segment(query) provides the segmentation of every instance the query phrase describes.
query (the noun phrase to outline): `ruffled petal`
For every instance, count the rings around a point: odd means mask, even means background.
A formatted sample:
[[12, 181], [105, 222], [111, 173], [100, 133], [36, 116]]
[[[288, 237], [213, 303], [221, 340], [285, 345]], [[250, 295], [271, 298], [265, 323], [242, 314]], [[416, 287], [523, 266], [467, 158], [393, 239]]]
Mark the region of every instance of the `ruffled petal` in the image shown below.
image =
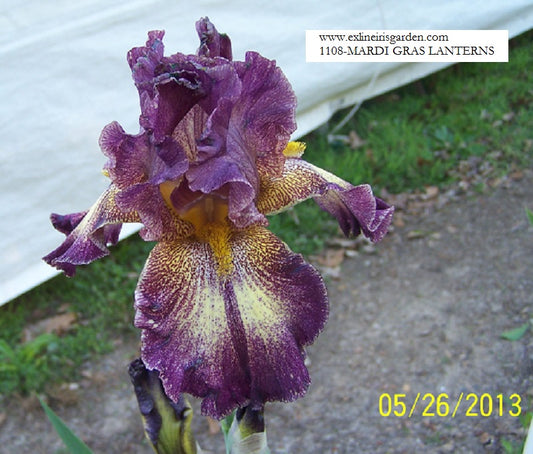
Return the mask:
[[150, 31], [145, 46], [133, 48], [128, 53], [128, 62], [132, 70], [132, 74], [139, 93], [141, 108], [140, 123], [141, 127], [153, 134], [154, 141], [158, 143], [171, 134], [176, 125], [185, 115], [206, 93], [202, 83], [206, 76], [198, 70], [193, 62], [195, 56], [187, 56], [179, 53], [164, 58], [163, 31]]
[[187, 236], [192, 233], [192, 227], [186, 222], [179, 219], [175, 213], [167, 204], [162, 196], [161, 189], [164, 185], [155, 185], [147, 183], [141, 183], [130, 187], [120, 192], [116, 197], [116, 203], [119, 208], [124, 211], [134, 211], [138, 213], [139, 219], [143, 226], [140, 232], [141, 237], [147, 241], [166, 241]]
[[104, 171], [110, 178], [115, 186], [120, 189], [123, 189], [134, 184], [148, 180], [148, 176], [149, 156], [146, 136], [142, 135], [136, 137], [126, 134], [118, 122], [115, 121], [104, 127], [99, 139], [99, 145], [104, 155], [108, 158], [108, 162], [104, 165]]
[[284, 171], [281, 177], [274, 176], [264, 169], [261, 172], [261, 187], [257, 203], [258, 210], [265, 214], [275, 214], [311, 197], [326, 211], [335, 216], [345, 235], [357, 235], [362, 232], [365, 236], [375, 242], [381, 240], [386, 233], [395, 209], [373, 195], [371, 187], [367, 185], [354, 186], [330, 173], [298, 158], [290, 158], [286, 160]]
[[147, 182], [154, 185], [167, 181], [172, 181], [181, 178], [189, 165], [188, 153], [184, 150], [181, 144], [169, 137], [159, 144], [153, 144], [146, 133], [132, 135], [125, 133], [118, 122], [112, 122], [103, 129], [99, 141], [103, 154], [109, 158], [103, 169], [117, 188], [122, 189], [129, 187], [135, 184]]
[[198, 55], [213, 58], [219, 56], [231, 60], [232, 58], [232, 51], [230, 38], [225, 34], [220, 34], [209, 20], [207, 17], [198, 20], [196, 24], [196, 29], [200, 39], [200, 46], [198, 50]]
[[76, 228], [86, 215], [88, 211], [81, 212], [64, 215], [60, 215], [56, 213], [51, 213], [50, 218], [51, 222], [54, 228], [60, 232], [68, 235]]
[[237, 145], [243, 145], [253, 150], [257, 158], [258, 165], [269, 168], [271, 173], [278, 174], [282, 172], [285, 160], [283, 151], [290, 139], [292, 133], [296, 130], [295, 113], [297, 103], [295, 94], [289, 82], [274, 60], [270, 60], [255, 52], [246, 52], [245, 62], [234, 62], [243, 86], [243, 91], [235, 105], [232, 115], [229, 138]]
[[229, 217], [239, 229], [253, 224], [266, 224], [266, 218], [257, 211], [254, 202], [259, 180], [255, 163], [255, 156], [253, 152], [236, 144], [231, 144], [228, 137], [230, 117], [233, 106], [229, 100], [222, 100], [208, 121], [206, 130], [210, 132], [202, 138], [198, 147], [200, 163], [193, 165], [186, 175], [191, 190], [208, 194], [217, 191], [228, 193]]
[[189, 146], [185, 139], [180, 138], [181, 142], [168, 138], [161, 144], [153, 145], [145, 132], [134, 136], [125, 133], [121, 126], [116, 121], [105, 127], [100, 137], [100, 145], [103, 152], [109, 159], [104, 168], [114, 185], [121, 190], [116, 197], [116, 205], [124, 212], [137, 212], [144, 227], [141, 231], [141, 236], [145, 239], [151, 241], [166, 238], [175, 231], [175, 217], [165, 202], [160, 191], [161, 185], [171, 182], [174, 186], [178, 184], [189, 165], [189, 159], [182, 145]]
[[110, 186], [100, 197], [88, 212], [62, 216], [53, 213], [51, 217], [54, 226], [60, 231], [67, 234], [67, 238], [59, 247], [42, 259], [52, 266], [64, 271], [66, 275], [71, 276], [75, 274], [75, 269], [77, 265], [87, 264], [110, 253], [106, 245], [117, 244], [122, 223], [129, 222], [140, 222], [137, 212], [123, 212], [116, 205], [116, 198], [119, 191], [116, 187]]
[[294, 92], [283, 74], [274, 61], [269, 60], [254, 52], [247, 52], [245, 62], [233, 62], [242, 86], [238, 97], [226, 96], [220, 100], [208, 119], [204, 133], [198, 142], [198, 159], [187, 173], [187, 177], [191, 190], [209, 193], [226, 186], [229, 202], [229, 217], [238, 228], [245, 228], [253, 224], [266, 224], [266, 218], [256, 209], [255, 201], [259, 187], [258, 165], [268, 169], [271, 174], [281, 174], [286, 157], [282, 153], [296, 127], [294, 117], [296, 102]]
[[292, 253], [285, 244], [263, 227], [255, 226], [241, 231], [215, 226], [205, 241], [190, 239], [174, 242], [158, 243], [151, 253], [142, 273], [136, 293], [136, 326], [142, 329], [142, 358], [149, 369], [158, 369], [168, 397], [177, 398], [184, 392], [203, 398], [202, 411], [218, 419], [235, 408], [250, 404], [256, 407], [273, 400], [290, 401], [304, 394], [309, 384], [309, 375], [304, 363], [303, 347], [313, 341], [326, 323], [328, 308], [325, 286], [317, 271], [304, 261], [301, 255]]

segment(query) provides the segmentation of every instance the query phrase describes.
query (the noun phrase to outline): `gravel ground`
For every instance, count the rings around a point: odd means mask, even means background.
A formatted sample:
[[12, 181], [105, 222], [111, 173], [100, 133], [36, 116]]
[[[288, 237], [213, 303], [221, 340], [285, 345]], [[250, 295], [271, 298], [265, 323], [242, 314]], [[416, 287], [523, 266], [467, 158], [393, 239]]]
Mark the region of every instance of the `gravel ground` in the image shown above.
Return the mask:
[[[503, 453], [502, 441], [520, 443], [526, 433], [519, 419], [508, 414], [515, 409], [506, 402], [500, 407], [500, 396], [520, 395], [524, 411], [533, 397], [533, 337], [530, 329], [519, 341], [503, 340], [500, 333], [527, 323], [532, 316], [533, 288], [533, 230], [526, 218], [525, 207], [533, 208], [533, 173], [524, 171], [482, 194], [440, 194], [430, 190], [408, 209], [400, 211], [393, 232], [375, 248], [360, 242], [340, 242], [318, 261], [326, 267], [332, 312], [326, 330], [308, 351], [313, 382], [306, 397], [290, 404], [271, 404], [266, 411], [269, 444], [273, 453]], [[86, 368], [83, 381], [62, 386], [48, 402], [96, 453], [149, 453], [125, 367], [136, 356], [138, 339], [118, 339], [116, 351]], [[63, 447], [34, 399], [11, 399], [0, 413], [0, 453], [58, 453]], [[224, 453], [221, 434], [210, 434], [207, 420], [196, 413], [196, 434], [203, 448], [213, 453]], [[380, 398], [384, 414], [388, 411], [387, 396], [404, 401], [411, 416], [380, 416]], [[432, 399], [447, 393], [448, 410], [441, 396], [440, 417]], [[396, 201], [400, 206], [406, 201], [396, 196]]]

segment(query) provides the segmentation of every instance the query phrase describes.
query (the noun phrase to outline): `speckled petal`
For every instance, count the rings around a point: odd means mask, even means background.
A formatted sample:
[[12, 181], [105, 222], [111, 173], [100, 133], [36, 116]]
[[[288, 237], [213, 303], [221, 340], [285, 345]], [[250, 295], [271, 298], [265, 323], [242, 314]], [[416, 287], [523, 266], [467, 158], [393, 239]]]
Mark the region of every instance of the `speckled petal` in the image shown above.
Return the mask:
[[369, 185], [354, 186], [330, 173], [298, 158], [290, 158], [286, 160], [284, 171], [281, 177], [274, 176], [264, 169], [260, 171], [261, 177], [261, 188], [257, 202], [258, 210], [265, 214], [272, 214], [280, 212], [302, 201], [312, 197], [326, 211], [335, 216], [345, 235], [357, 235], [361, 232], [373, 241], [380, 241], [386, 233], [391, 221], [394, 208], [389, 206], [380, 199], [375, 197]]
[[219, 56], [231, 60], [232, 58], [232, 51], [230, 38], [225, 34], [220, 34], [209, 20], [207, 17], [198, 20], [196, 24], [196, 29], [200, 39], [200, 46], [197, 53], [202, 56], [213, 58]]
[[138, 213], [139, 219], [143, 226], [140, 232], [140, 236], [147, 241], [163, 241], [185, 236], [190, 235], [192, 232], [190, 225], [177, 217], [164, 201], [160, 190], [160, 186], [147, 183], [141, 183], [132, 186], [120, 192], [116, 197], [116, 203], [119, 208], [124, 211], [134, 211]]
[[82, 211], [84, 212], [73, 213], [65, 215], [60, 215], [56, 213], [51, 213], [50, 218], [51, 222], [54, 228], [60, 232], [68, 235], [76, 228], [86, 215], [88, 211]]
[[234, 62], [243, 86], [243, 91], [232, 113], [231, 130], [229, 137], [235, 144], [245, 144], [249, 149], [253, 149], [259, 165], [269, 167], [271, 174], [281, 174], [285, 160], [283, 151], [290, 139], [292, 133], [296, 130], [295, 113], [297, 102], [295, 94], [289, 82], [274, 60], [270, 60], [255, 52], [246, 52], [245, 62]]
[[45, 262], [65, 272], [66, 275], [71, 276], [75, 274], [75, 269], [77, 265], [87, 264], [108, 254], [107, 244], [117, 244], [122, 222], [139, 222], [139, 218], [136, 212], [123, 212], [117, 206], [115, 200], [119, 190], [111, 185], [100, 197], [87, 213], [82, 218], [81, 213], [63, 216], [52, 214], [51, 218], [54, 226], [60, 231], [67, 234], [67, 238], [59, 247], [43, 258]]
[[267, 401], [290, 401], [304, 394], [309, 384], [309, 375], [304, 363], [303, 347], [313, 341], [326, 323], [328, 308], [325, 286], [317, 271], [304, 261], [301, 255], [292, 253], [285, 244], [263, 227], [255, 226], [242, 230], [222, 230], [212, 235], [210, 241], [202, 242], [191, 238], [175, 242], [158, 243], [150, 255], [141, 276], [136, 293], [136, 326], [142, 329], [142, 358], [149, 369], [158, 369], [168, 397], [177, 398], [184, 392], [203, 398], [202, 411], [218, 419], [235, 408], [250, 404], [258, 407]]
[[145, 46], [133, 48], [128, 53], [128, 62], [132, 70], [132, 75], [139, 93], [141, 108], [141, 114], [139, 119], [141, 127], [152, 134], [155, 143], [159, 143], [171, 134], [176, 125], [196, 102], [206, 95], [203, 85], [207, 78], [203, 72], [198, 70], [193, 61], [197, 56], [189, 56], [178, 53], [168, 57], [164, 57], [163, 31], [150, 31]]
[[192, 190], [208, 193], [226, 186], [229, 202], [229, 217], [238, 228], [245, 228], [253, 224], [266, 224], [266, 218], [256, 209], [255, 200], [259, 186], [259, 179], [256, 167], [260, 165], [273, 174], [281, 174], [285, 160], [283, 151], [296, 127], [294, 117], [296, 102], [295, 96], [290, 85], [275, 61], [269, 60], [254, 52], [247, 52], [245, 62], [233, 62], [240, 81], [238, 97], [226, 97], [220, 100], [206, 122], [206, 128], [198, 143], [198, 160], [186, 174]]
[[173, 215], [166, 205], [160, 192], [160, 185], [167, 182], [178, 184], [189, 164], [188, 156], [179, 142], [168, 138], [160, 144], [155, 145], [150, 142], [150, 138], [145, 132], [134, 136], [125, 133], [121, 126], [117, 122], [113, 122], [105, 127], [100, 137], [100, 145], [103, 152], [109, 159], [105, 166], [104, 170], [110, 178], [114, 186], [120, 189], [115, 199], [117, 207], [124, 212], [137, 212], [141, 221], [144, 225], [140, 235], [147, 240], [159, 240], [174, 232], [175, 220]]
[[149, 135], [145, 133], [134, 135], [126, 134], [118, 122], [112, 122], [103, 129], [99, 141], [102, 151], [109, 159], [104, 168], [115, 186], [122, 189], [138, 183], [147, 182], [156, 185], [166, 181], [171, 181], [180, 178], [189, 166], [188, 152], [182, 148], [181, 144], [169, 137], [157, 144], [153, 144]]

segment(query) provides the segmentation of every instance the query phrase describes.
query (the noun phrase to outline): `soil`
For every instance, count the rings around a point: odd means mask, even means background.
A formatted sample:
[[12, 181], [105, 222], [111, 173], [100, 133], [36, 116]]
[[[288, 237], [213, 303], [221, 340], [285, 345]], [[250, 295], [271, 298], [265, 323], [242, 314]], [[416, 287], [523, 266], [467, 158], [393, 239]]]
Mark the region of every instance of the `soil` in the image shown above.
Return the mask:
[[[459, 188], [441, 195], [432, 187], [408, 208], [406, 201], [396, 196], [400, 208], [395, 227], [383, 242], [375, 246], [359, 242], [338, 242], [334, 263], [325, 262], [331, 307], [329, 324], [315, 344], [308, 348], [309, 368], [313, 382], [306, 397], [290, 404], [269, 404], [265, 414], [270, 448], [273, 453], [504, 453], [503, 444], [523, 442], [526, 432], [519, 419], [508, 414], [517, 410], [504, 399], [516, 393], [521, 399], [521, 408], [530, 410], [533, 397], [533, 337], [530, 329], [517, 341], [504, 340], [500, 334], [529, 322], [533, 312], [533, 229], [526, 218], [525, 207], [533, 209], [533, 173], [525, 171], [480, 193], [460, 193]], [[63, 385], [48, 399], [51, 406], [96, 453], [148, 453], [152, 451], [144, 439], [136, 403], [126, 371], [127, 364], [137, 355], [138, 339], [118, 339], [115, 351], [85, 368], [83, 381]], [[10, 399], [0, 411], [0, 452], [26, 454], [66, 452], [35, 399]], [[204, 451], [223, 454], [222, 434], [210, 434], [208, 421], [196, 411], [195, 433]], [[389, 414], [388, 397], [406, 403], [405, 416]], [[401, 414], [403, 409], [400, 403], [391, 409]], [[440, 396], [440, 408], [434, 401]]]

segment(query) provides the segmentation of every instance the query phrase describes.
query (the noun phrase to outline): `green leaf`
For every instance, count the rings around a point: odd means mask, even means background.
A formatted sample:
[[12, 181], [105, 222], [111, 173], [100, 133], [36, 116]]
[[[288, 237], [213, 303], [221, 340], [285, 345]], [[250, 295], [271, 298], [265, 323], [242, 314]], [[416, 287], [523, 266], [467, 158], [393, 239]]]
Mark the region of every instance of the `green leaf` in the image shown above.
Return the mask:
[[23, 359], [27, 362], [31, 361], [45, 349], [49, 344], [57, 339], [56, 336], [50, 333], [43, 333], [34, 339], [22, 345], [20, 349], [20, 354]]
[[527, 217], [530, 225], [533, 226], [533, 211], [532, 211], [527, 208], [525, 208], [526, 214]]
[[527, 331], [531, 323], [527, 322], [522, 325], [516, 328], [501, 333], [501, 337], [507, 340], [514, 341], [516, 341], [522, 338]]
[[515, 448], [512, 443], [508, 440], [504, 438], [502, 438], [501, 441], [500, 441], [505, 453], [508, 454], [512, 454], [515, 452]]
[[41, 404], [48, 418], [61, 439], [65, 444], [71, 454], [93, 454], [92, 452], [83, 441], [79, 439], [63, 421], [45, 404], [43, 400], [39, 398]]
[[0, 359], [4, 362], [4, 358], [9, 361], [14, 362], [16, 361], [16, 354], [12, 347], [4, 340], [0, 338]]

